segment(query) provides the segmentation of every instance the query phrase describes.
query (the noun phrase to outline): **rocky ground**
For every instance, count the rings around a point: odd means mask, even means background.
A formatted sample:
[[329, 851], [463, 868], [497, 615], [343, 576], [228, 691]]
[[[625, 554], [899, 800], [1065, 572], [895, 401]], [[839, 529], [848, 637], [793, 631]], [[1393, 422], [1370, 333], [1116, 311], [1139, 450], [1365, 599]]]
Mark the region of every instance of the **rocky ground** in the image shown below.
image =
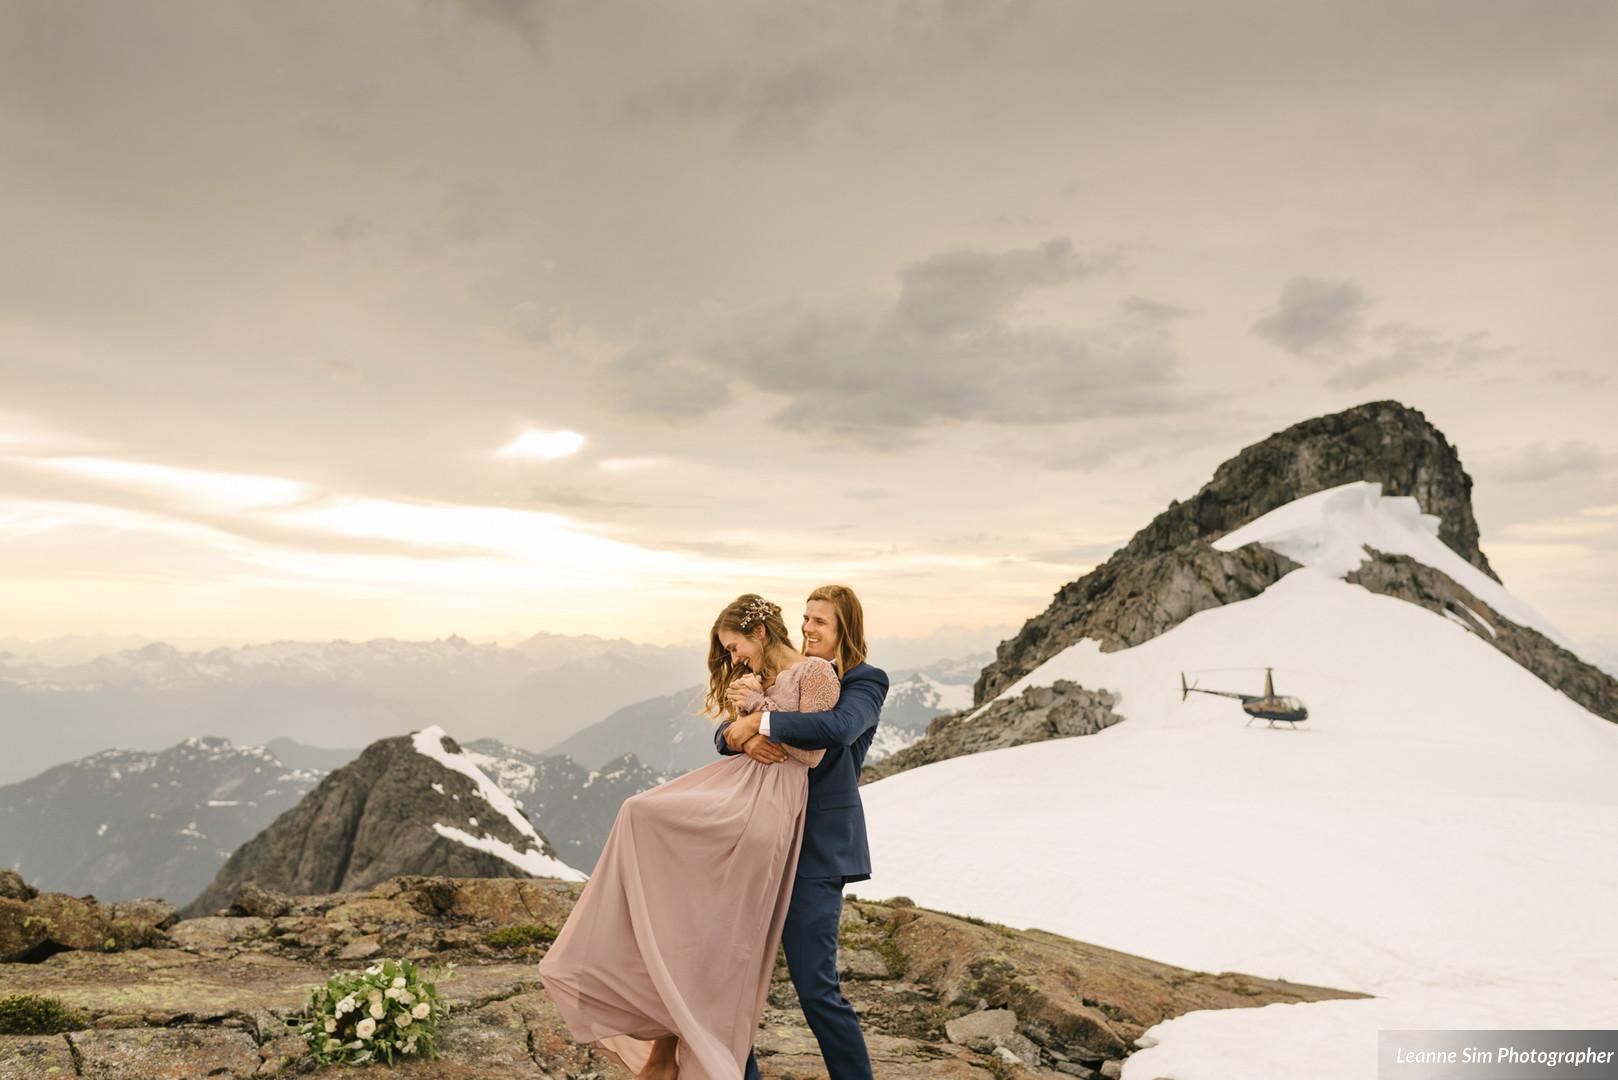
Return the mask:
[[[91, 1077], [113, 1080], [295, 1076], [313, 1071], [300, 1039], [282, 1023], [329, 974], [387, 955], [456, 965], [457, 977], [440, 984], [450, 1003], [441, 1059], [396, 1066], [403, 1077], [611, 1080], [628, 1074], [593, 1051], [573, 1044], [535, 969], [547, 941], [567, 917], [582, 885], [548, 879], [395, 877], [363, 893], [285, 896], [246, 886], [224, 914], [178, 921], [171, 905], [144, 900], [139, 908], [31, 892], [12, 873], [0, 886], [0, 948], [5, 956], [3, 994], [46, 994], [81, 1012], [82, 1027], [51, 1035], [0, 1035], [0, 1078]], [[1186, 1011], [1361, 996], [1331, 989], [1175, 968], [1036, 930], [1018, 930], [917, 907], [900, 897], [880, 902], [850, 896], [845, 903], [840, 955], [844, 992], [862, 1017], [876, 1076], [883, 1080], [1114, 1076], [1146, 1027]], [[756, 1045], [763, 1076], [780, 1080], [825, 1077], [813, 1036], [807, 1029], [781, 957]], [[535, 944], [497, 948], [486, 940], [493, 930], [517, 926], [537, 927]]]

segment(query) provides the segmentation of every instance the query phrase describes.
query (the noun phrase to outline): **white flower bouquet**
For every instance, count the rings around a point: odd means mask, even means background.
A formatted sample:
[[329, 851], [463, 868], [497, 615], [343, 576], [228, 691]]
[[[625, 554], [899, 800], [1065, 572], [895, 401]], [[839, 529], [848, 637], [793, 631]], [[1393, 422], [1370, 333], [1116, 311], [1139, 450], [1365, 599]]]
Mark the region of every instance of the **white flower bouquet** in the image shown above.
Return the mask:
[[391, 1065], [397, 1058], [419, 1056], [435, 1058], [440, 1022], [447, 1016], [449, 1007], [440, 997], [435, 980], [454, 978], [453, 962], [430, 973], [432, 981], [410, 960], [387, 959], [364, 970], [340, 972], [312, 991], [305, 1010], [284, 1020], [304, 1037], [318, 1066], [385, 1061]]

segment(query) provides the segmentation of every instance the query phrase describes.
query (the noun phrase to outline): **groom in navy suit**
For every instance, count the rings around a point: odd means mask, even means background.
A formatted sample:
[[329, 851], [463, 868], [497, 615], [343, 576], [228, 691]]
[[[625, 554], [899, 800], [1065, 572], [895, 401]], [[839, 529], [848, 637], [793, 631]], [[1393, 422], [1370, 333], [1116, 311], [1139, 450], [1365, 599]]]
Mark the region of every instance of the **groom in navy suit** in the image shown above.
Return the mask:
[[[870, 857], [858, 779], [890, 685], [886, 673], [864, 661], [863, 613], [852, 591], [842, 586], [825, 586], [810, 594], [803, 625], [806, 652], [835, 662], [841, 673], [841, 696], [830, 711], [811, 713], [755, 712], [721, 724], [714, 734], [719, 754], [746, 753], [763, 763], [779, 763], [787, 756], [778, 743], [827, 752], [810, 772], [802, 843], [782, 939], [790, 974], [807, 1021], [816, 1037], [831, 1080], [872, 1080], [872, 1069], [857, 1015], [841, 993], [836, 963], [844, 884], [871, 878]], [[755, 1057], [750, 1051], [744, 1080], [761, 1080]]]

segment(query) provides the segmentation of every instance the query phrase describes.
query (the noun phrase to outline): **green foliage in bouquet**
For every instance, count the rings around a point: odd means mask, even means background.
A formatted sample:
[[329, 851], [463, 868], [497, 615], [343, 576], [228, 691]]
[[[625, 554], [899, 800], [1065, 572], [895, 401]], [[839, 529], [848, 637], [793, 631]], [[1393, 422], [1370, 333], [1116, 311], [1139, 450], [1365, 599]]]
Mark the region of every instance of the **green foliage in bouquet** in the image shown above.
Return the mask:
[[[436, 1059], [441, 1023], [448, 1013], [449, 1004], [441, 999], [435, 981], [430, 981], [415, 962], [387, 959], [364, 970], [340, 972], [312, 991], [305, 1010], [284, 1020], [305, 1038], [317, 1066], [384, 1061], [391, 1065], [399, 1058], [423, 1056]], [[433, 980], [454, 978], [453, 963], [429, 973]]]

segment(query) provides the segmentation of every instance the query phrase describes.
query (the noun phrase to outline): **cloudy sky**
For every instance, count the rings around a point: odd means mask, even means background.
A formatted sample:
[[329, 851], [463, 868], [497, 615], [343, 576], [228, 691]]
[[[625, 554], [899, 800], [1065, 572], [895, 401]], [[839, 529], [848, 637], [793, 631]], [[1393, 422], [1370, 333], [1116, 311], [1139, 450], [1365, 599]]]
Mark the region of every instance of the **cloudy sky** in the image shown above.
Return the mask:
[[1618, 324], [1618, 4], [1602, 3], [943, 3], [291, 2], [0, 2], [0, 638], [118, 632], [227, 641], [559, 631], [670, 641], [699, 637], [726, 599], [753, 588], [792, 605], [810, 585], [840, 579], [860, 588], [875, 630], [1017, 625], [1242, 447], [1306, 417], [1385, 397], [1419, 408], [1457, 445], [1472, 476], [1484, 548], [1508, 585], [1577, 638], [1606, 638], [1618, 600]]

